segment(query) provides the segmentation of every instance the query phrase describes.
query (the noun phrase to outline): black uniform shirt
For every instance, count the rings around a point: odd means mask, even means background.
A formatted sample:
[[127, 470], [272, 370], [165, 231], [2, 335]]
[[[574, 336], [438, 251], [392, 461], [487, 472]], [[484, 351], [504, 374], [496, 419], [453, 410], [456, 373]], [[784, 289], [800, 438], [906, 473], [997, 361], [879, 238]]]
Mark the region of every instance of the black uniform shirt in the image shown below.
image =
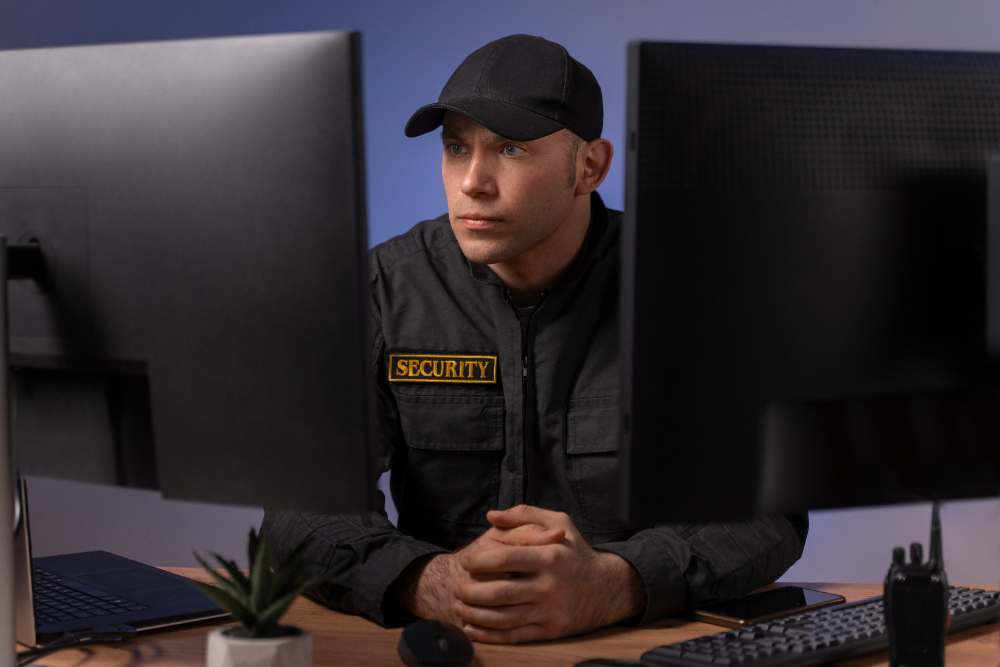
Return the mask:
[[524, 503], [567, 513], [589, 543], [619, 555], [633, 565], [645, 583], [648, 603], [641, 622], [652, 621], [697, 603], [740, 595], [777, 579], [801, 554], [807, 526], [782, 517], [732, 524], [629, 528], [615, 518], [614, 499], [617, 440], [617, 357], [620, 212], [608, 212], [597, 193], [592, 195], [592, 221], [585, 246], [565, 278], [527, 311], [517, 309], [503, 284], [489, 268], [472, 263], [463, 255], [446, 216], [425, 222], [371, 250], [375, 361], [382, 470], [391, 470], [391, 490], [399, 513], [398, 530], [381, 514], [354, 516], [268, 511], [262, 528], [279, 559], [304, 538], [310, 537], [313, 567], [331, 571], [331, 579], [311, 594], [322, 602], [390, 625], [403, 619], [385, 592], [405, 567], [421, 555], [450, 550], [472, 541], [490, 527], [485, 512]]

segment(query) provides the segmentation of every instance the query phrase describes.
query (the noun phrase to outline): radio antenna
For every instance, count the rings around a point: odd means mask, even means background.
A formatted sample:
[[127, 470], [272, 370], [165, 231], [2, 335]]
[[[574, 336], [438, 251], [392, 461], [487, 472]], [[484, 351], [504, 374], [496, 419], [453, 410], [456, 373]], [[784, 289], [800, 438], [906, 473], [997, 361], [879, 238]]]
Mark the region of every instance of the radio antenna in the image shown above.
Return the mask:
[[932, 515], [928, 566], [933, 570], [944, 570], [943, 553], [938, 501], [934, 501], [932, 508]]

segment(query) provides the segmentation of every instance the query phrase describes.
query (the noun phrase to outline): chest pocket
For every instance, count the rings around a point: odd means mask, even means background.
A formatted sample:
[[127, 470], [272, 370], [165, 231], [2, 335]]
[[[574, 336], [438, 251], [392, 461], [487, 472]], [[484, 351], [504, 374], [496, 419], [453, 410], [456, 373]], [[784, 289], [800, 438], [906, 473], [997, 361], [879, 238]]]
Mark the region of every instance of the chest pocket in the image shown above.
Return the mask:
[[455, 529], [440, 525], [441, 521], [487, 527], [486, 512], [498, 506], [500, 464], [504, 449], [504, 406], [502, 396], [462, 396], [396, 395], [403, 434], [409, 449], [400, 510], [400, 529], [439, 544], [445, 535], [455, 535]]
[[572, 469], [574, 487], [583, 522], [582, 531], [593, 532], [619, 532], [627, 527], [616, 517], [617, 493], [618, 426], [619, 420], [617, 396], [603, 397], [570, 399], [567, 404], [567, 451]]

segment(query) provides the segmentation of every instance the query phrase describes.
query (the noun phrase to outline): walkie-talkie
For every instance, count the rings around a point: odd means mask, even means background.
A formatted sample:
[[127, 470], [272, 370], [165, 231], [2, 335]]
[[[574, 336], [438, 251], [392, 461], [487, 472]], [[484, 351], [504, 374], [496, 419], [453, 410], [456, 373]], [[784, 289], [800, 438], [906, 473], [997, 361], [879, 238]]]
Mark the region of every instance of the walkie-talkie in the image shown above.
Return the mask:
[[929, 554], [929, 560], [923, 564], [921, 543], [911, 543], [911, 563], [905, 563], [905, 550], [897, 546], [893, 552], [893, 563], [889, 570], [884, 587], [885, 616], [889, 640], [889, 658], [891, 667], [927, 667], [944, 665], [945, 638], [949, 620], [949, 592], [943, 560], [938, 502], [933, 504]]

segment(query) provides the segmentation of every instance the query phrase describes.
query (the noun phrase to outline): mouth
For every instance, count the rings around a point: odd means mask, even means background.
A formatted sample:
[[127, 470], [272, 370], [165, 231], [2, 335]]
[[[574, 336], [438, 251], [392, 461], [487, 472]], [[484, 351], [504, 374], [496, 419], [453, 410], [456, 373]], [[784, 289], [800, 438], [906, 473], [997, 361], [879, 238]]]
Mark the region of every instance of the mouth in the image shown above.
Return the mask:
[[500, 218], [476, 214], [461, 214], [456, 218], [465, 229], [476, 231], [491, 229], [499, 225], [502, 221]]

